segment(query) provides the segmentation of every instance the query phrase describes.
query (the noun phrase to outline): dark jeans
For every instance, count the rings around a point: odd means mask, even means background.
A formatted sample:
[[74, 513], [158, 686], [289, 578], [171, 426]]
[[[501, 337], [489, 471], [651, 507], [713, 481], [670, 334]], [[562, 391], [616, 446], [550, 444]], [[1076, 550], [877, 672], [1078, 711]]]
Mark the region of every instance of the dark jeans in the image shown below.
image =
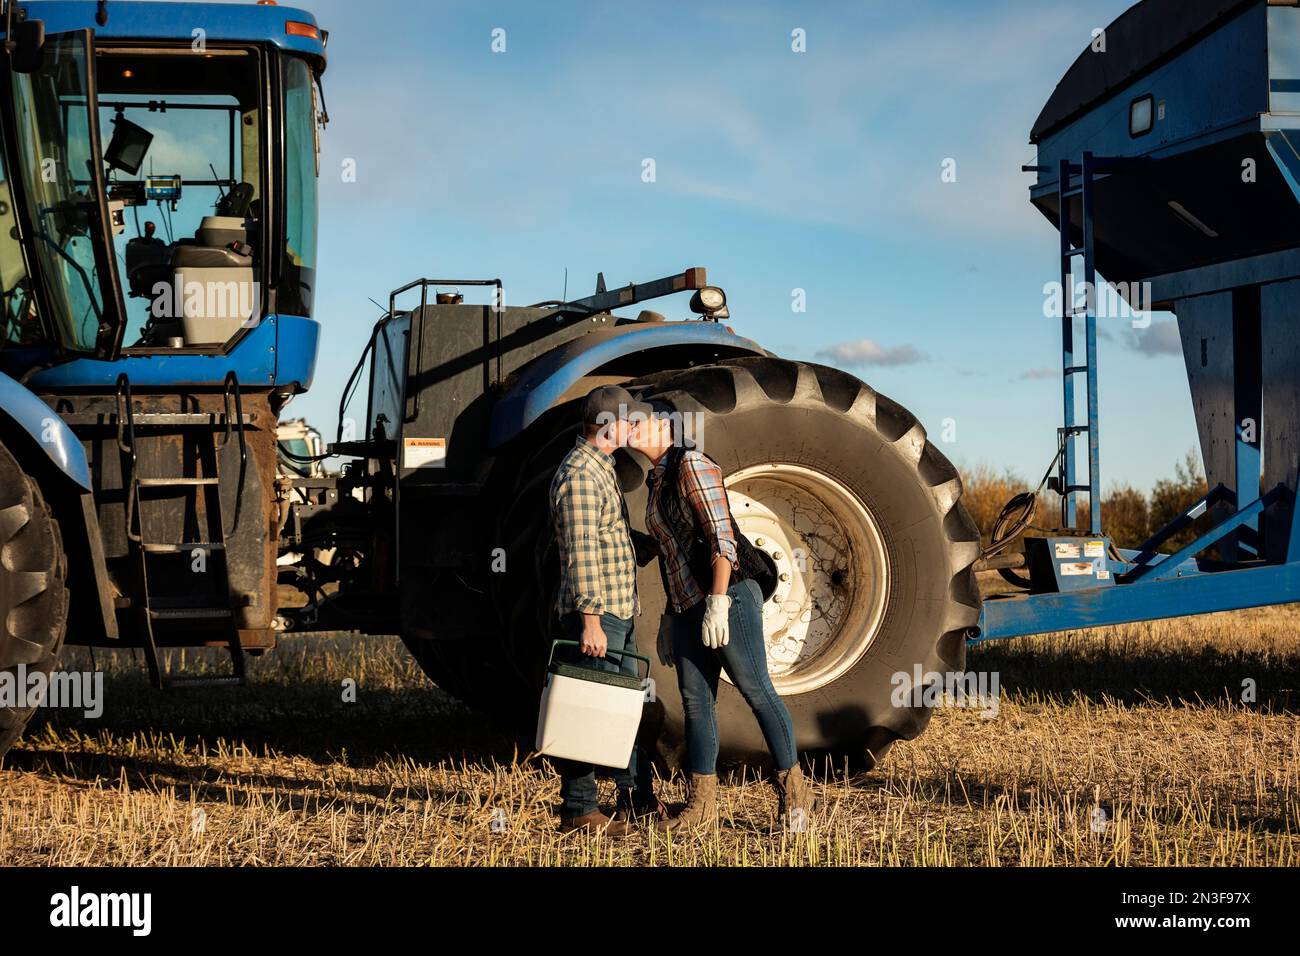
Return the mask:
[[778, 772], [792, 768], [798, 760], [790, 714], [774, 688], [768, 674], [761, 613], [762, 594], [756, 582], [749, 580], [733, 584], [727, 593], [733, 598], [729, 616], [729, 644], [714, 651], [704, 646], [701, 637], [705, 600], [680, 614], [669, 613], [673, 650], [684, 709], [688, 771], [712, 776], [716, 771], [719, 743], [715, 708], [719, 677], [723, 669], [753, 710]]
[[[554, 762], [561, 776], [562, 816], [567, 817], [584, 816], [598, 809], [598, 791], [594, 765], [556, 758]], [[620, 791], [634, 791], [633, 800], [637, 806], [653, 805], [653, 763], [638, 744], [633, 750], [628, 767], [624, 769], [615, 769], [612, 775]], [[639, 676], [638, 661], [630, 657], [608, 656], [604, 658], [595, 658], [582, 654], [579, 648], [563, 647], [556, 650], [556, 658], [577, 666]], [[607, 640], [607, 649], [611, 652], [622, 651], [637, 652], [632, 619], [621, 619], [609, 613], [602, 615], [600, 621]], [[570, 612], [560, 620], [565, 639], [580, 640], [583, 624], [583, 614]]]

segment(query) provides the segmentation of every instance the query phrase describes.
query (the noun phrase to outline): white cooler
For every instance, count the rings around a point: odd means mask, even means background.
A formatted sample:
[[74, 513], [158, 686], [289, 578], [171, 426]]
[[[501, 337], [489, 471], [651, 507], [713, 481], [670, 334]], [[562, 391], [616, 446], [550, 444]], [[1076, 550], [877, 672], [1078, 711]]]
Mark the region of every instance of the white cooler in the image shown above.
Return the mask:
[[[642, 678], [563, 663], [553, 663], [555, 648], [562, 645], [579, 646], [575, 641], [555, 641], [552, 646], [546, 685], [542, 695], [536, 737], [536, 750], [550, 756], [619, 769], [629, 764], [645, 701], [645, 692]], [[648, 658], [635, 654], [610, 651], [610, 656], [629, 656], [649, 664]]]

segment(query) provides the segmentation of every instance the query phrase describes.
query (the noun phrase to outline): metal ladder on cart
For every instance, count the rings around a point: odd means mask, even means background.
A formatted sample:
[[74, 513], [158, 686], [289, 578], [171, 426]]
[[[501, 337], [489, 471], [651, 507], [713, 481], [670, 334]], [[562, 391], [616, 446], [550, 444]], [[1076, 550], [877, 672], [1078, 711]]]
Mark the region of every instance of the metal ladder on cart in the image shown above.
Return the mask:
[[[1077, 529], [1077, 497], [1081, 492], [1089, 495], [1089, 514], [1086, 534], [1097, 536], [1102, 534], [1097, 358], [1097, 284], [1094, 237], [1094, 192], [1098, 176], [1119, 172], [1135, 163], [1133, 159], [1097, 157], [1085, 150], [1078, 164], [1063, 158], [1056, 167], [1029, 165], [1022, 168], [1027, 172], [1046, 173], [1056, 170], [1059, 219], [1059, 265], [1063, 308], [1061, 318], [1063, 386], [1063, 425], [1058, 431], [1058, 471], [1052, 486], [1062, 497], [1061, 525], [1065, 529]], [[1076, 441], [1081, 435], [1087, 438], [1087, 483], [1079, 481], [1079, 459]], [[1080, 422], [1076, 391], [1076, 376], [1086, 376], [1086, 419]], [[1082, 259], [1083, 305], [1077, 305], [1074, 265], [1076, 259]], [[1076, 227], [1071, 212], [1071, 200], [1078, 198], [1080, 245], [1073, 244]], [[1075, 319], [1082, 316], [1085, 322], [1081, 356], [1075, 332]]]

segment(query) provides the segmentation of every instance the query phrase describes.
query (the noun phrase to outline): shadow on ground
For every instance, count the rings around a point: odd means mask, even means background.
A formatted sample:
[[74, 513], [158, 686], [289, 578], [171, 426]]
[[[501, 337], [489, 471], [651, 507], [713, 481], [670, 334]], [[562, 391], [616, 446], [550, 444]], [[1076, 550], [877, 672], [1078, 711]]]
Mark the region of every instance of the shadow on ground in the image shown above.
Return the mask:
[[[465, 706], [418, 675], [408, 682], [387, 680], [377, 690], [358, 678], [354, 701], [345, 699], [342, 676], [321, 668], [308, 675], [279, 671], [272, 657], [250, 661], [248, 686], [232, 688], [192, 688], [157, 691], [150, 685], [142, 663], [135, 666], [129, 653], [118, 652], [104, 669], [102, 716], [91, 718], [76, 710], [43, 708], [33, 718], [19, 747], [5, 758], [5, 766], [14, 769], [67, 762], [70, 774], [98, 777], [118, 772], [123, 764], [112, 741], [163, 740], [147, 749], [153, 754], [164, 752], [170, 737], [192, 749], [203, 743], [212, 752], [220, 742], [245, 747], [256, 757], [266, 752], [364, 768], [399, 755], [430, 765], [449, 759], [509, 763], [516, 758], [515, 739], [508, 727]], [[66, 736], [71, 730], [90, 738], [109, 737], [109, 755], [96, 746], [77, 753], [64, 745], [43, 747], [47, 729]], [[63, 667], [69, 671], [86, 665], [86, 660], [64, 658]]]
[[[967, 671], [999, 673], [1001, 694], [1033, 698], [1078, 699], [1099, 705], [1109, 701], [1132, 705], [1151, 703], [1170, 706], [1249, 703], [1254, 710], [1293, 715], [1300, 706], [1300, 640], [1287, 655], [1258, 650], [1225, 651], [1219, 648], [1178, 646], [1165, 651], [1145, 646], [1139, 651], [1118, 643], [1105, 647], [1064, 638], [1046, 649], [1042, 639], [1015, 639], [975, 646], [967, 653]], [[1243, 692], [1253, 689], [1254, 701], [1243, 700]]]

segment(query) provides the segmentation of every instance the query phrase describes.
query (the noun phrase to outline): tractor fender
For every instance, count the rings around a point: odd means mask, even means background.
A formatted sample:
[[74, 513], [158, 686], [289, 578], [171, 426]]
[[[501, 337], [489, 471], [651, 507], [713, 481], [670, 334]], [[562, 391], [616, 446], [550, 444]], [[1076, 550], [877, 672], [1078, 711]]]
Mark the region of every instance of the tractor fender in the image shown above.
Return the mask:
[[[684, 322], [633, 322], [593, 331], [560, 345], [523, 368], [518, 379], [494, 406], [489, 433], [489, 448], [497, 448], [519, 435], [550, 408], [561, 403], [580, 380], [617, 360], [636, 354], [643, 355], [662, 349], [696, 348], [701, 360], [767, 354], [756, 342], [737, 335], [727, 327], [715, 322], [688, 321]], [[648, 362], [631, 376], [657, 370]]]
[[86, 492], [92, 491], [91, 475], [83, 446], [65, 422], [50, 407], [27, 388], [8, 375], [0, 373], [0, 421], [10, 422], [28, 436], [36, 447], [46, 455], [58, 471], [70, 479]]

